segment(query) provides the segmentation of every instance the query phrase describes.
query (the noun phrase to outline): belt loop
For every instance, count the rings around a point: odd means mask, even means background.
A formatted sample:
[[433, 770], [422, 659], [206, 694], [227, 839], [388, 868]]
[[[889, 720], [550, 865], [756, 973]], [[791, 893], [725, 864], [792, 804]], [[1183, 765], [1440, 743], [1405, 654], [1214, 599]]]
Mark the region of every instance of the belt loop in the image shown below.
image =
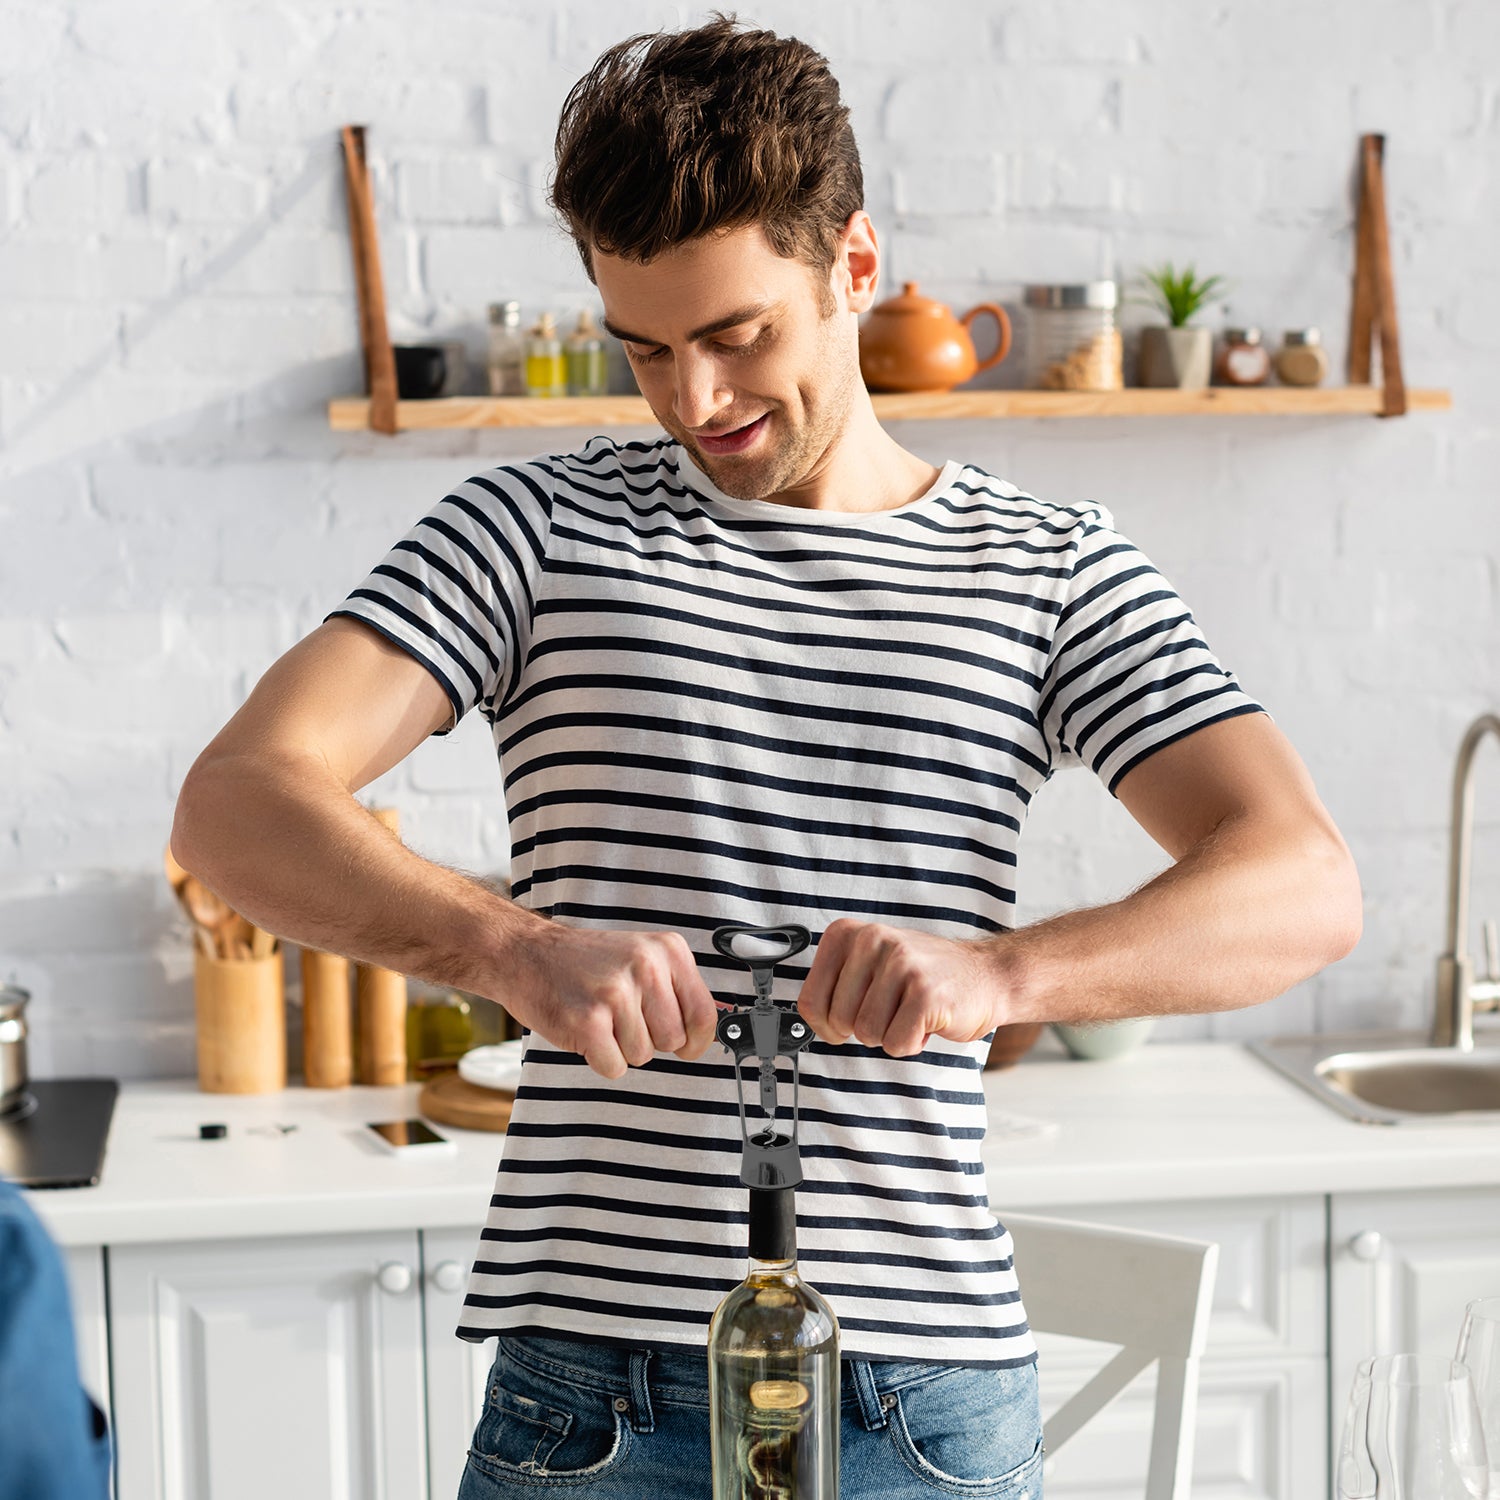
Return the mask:
[[647, 1375], [648, 1365], [654, 1351], [647, 1349], [636, 1349], [631, 1351], [629, 1371], [633, 1411], [631, 1427], [638, 1433], [652, 1433], [654, 1429], [654, 1415], [650, 1399]]
[[862, 1360], [850, 1360], [848, 1364], [859, 1406], [862, 1421], [866, 1431], [877, 1431], [886, 1428], [888, 1420], [887, 1413], [876, 1389], [870, 1362]]

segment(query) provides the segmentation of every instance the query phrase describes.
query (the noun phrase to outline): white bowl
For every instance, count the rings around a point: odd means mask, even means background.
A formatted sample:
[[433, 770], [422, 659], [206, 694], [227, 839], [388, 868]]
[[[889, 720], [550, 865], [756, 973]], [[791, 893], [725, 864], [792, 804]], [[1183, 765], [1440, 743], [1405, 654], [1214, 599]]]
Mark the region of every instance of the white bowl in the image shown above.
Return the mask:
[[1091, 1025], [1071, 1026], [1053, 1022], [1053, 1030], [1073, 1057], [1083, 1060], [1109, 1060], [1132, 1053], [1144, 1045], [1156, 1023], [1155, 1016], [1103, 1022]]
[[458, 1060], [457, 1068], [460, 1078], [476, 1086], [505, 1091], [514, 1092], [520, 1082], [524, 1038], [504, 1043], [473, 1048]]

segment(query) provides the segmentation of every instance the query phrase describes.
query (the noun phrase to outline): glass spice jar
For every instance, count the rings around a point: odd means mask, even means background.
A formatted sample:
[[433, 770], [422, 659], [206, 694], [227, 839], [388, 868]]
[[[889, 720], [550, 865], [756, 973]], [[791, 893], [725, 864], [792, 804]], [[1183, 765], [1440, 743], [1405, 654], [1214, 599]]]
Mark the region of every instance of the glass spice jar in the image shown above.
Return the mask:
[[1084, 390], [1114, 390], [1123, 388], [1122, 340], [1114, 321], [1118, 295], [1116, 282], [1104, 280], [1085, 283], [1027, 285], [1024, 291], [1027, 341], [1026, 383], [1033, 389]]
[[1226, 329], [1223, 342], [1215, 361], [1213, 374], [1214, 384], [1247, 387], [1262, 385], [1270, 374], [1270, 356], [1262, 342], [1260, 329], [1252, 327]]
[[1288, 386], [1309, 387], [1318, 386], [1326, 376], [1328, 368], [1328, 355], [1321, 342], [1320, 330], [1315, 327], [1285, 331], [1283, 342], [1274, 359], [1275, 370], [1279, 380]]

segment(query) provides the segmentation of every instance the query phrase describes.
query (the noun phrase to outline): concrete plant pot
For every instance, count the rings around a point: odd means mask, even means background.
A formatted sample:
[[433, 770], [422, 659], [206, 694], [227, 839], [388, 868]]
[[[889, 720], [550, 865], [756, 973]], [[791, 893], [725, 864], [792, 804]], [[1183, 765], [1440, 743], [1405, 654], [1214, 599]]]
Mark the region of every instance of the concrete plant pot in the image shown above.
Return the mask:
[[1212, 332], [1207, 328], [1151, 326], [1141, 330], [1139, 352], [1139, 377], [1141, 386], [1156, 388], [1201, 389], [1209, 385], [1211, 372]]

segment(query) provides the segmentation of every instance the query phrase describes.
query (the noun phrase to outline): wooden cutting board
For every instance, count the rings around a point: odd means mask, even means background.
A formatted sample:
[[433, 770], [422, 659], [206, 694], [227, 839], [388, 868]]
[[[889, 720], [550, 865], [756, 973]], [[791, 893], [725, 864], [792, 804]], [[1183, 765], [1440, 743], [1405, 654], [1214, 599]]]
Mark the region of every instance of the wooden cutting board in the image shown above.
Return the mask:
[[427, 1082], [420, 1091], [418, 1105], [420, 1113], [434, 1121], [465, 1129], [503, 1132], [507, 1127], [514, 1099], [514, 1092], [481, 1087], [467, 1082], [456, 1071], [450, 1070], [439, 1074]]

